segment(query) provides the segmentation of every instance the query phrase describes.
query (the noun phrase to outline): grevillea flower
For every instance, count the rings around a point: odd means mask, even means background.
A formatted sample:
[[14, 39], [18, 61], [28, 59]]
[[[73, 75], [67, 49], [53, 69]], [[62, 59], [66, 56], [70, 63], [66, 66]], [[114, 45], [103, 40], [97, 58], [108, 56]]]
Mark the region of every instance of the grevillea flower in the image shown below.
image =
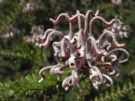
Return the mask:
[[[32, 36], [27, 36], [23, 37], [23, 40], [28, 43], [33, 43], [37, 42], [41, 34], [42, 35], [44, 32], [44, 27], [41, 25], [38, 26], [34, 25], [33, 25], [31, 29], [31, 32]], [[37, 33], [38, 33], [38, 34], [37, 35]]]
[[40, 8], [39, 4], [39, 0], [27, 0], [29, 2], [25, 2], [27, 1], [25, 0], [21, 0], [21, 4], [25, 4], [24, 7], [23, 12], [29, 12], [34, 11]]
[[6, 30], [0, 33], [1, 34], [0, 37], [4, 39], [9, 39], [14, 37], [21, 32], [17, 29], [17, 28], [12, 25], [9, 25], [6, 29]]
[[111, 0], [113, 4], [120, 6], [122, 4], [122, 0]]
[[[85, 15], [77, 11], [76, 14], [70, 17], [67, 13], [63, 13], [59, 14], [57, 18], [55, 20], [51, 18], [50, 20], [53, 22], [54, 26], [55, 26], [61, 23], [61, 19], [65, 16], [65, 20], [69, 25], [69, 30], [68, 34], [52, 28], [48, 29], [43, 33], [45, 34], [40, 34], [37, 38], [36, 44], [37, 46], [46, 48], [52, 45], [52, 46], [54, 50], [54, 56], [58, 58], [59, 59], [61, 63], [59, 63], [53, 66], [44, 67], [39, 71], [39, 75], [41, 76], [40, 82], [44, 80], [45, 76], [44, 72], [46, 69], [50, 69], [50, 73], [56, 75], [61, 75], [64, 71], [65, 68], [69, 68], [72, 70], [71, 75], [64, 79], [62, 85], [66, 90], [70, 87], [77, 85], [82, 79], [84, 75], [90, 79], [93, 85], [98, 90], [100, 85], [105, 86], [109, 86], [113, 85], [113, 81], [111, 77], [114, 76], [118, 76], [119, 74], [116, 68], [117, 64], [119, 64], [123, 63], [127, 61], [129, 57], [129, 55], [128, 51], [123, 48], [125, 44], [121, 43], [118, 42], [118, 38], [128, 37], [127, 36], [126, 28], [123, 24], [118, 18], [115, 18], [110, 21], [106, 21], [103, 17], [99, 16], [99, 11], [97, 10], [95, 14], [92, 10], [88, 10]], [[101, 34], [100, 32], [99, 35], [96, 39], [92, 27], [96, 24], [92, 23], [96, 21], [99, 20], [105, 25], [103, 30]], [[51, 37], [53, 36], [57, 36], [59, 41], [55, 41], [51, 44], [50, 45]], [[74, 22], [78, 24], [78, 31], [76, 32], [73, 31], [73, 26]], [[124, 58], [119, 58], [116, 53], [122, 53], [124, 54]]]

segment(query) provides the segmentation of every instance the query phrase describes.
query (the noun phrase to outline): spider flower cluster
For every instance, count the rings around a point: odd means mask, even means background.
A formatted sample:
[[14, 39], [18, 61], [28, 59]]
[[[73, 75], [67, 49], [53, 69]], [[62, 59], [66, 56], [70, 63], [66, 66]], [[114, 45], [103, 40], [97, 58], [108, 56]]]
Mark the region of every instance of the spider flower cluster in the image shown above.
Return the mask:
[[[42, 68], [39, 72], [40, 78], [39, 82], [43, 81], [45, 77], [44, 72], [46, 69], [50, 69], [50, 73], [54, 75], [59, 75], [63, 74], [65, 68], [68, 68], [72, 70], [71, 75], [64, 79], [62, 83], [62, 87], [67, 90], [68, 89], [78, 84], [84, 77], [88, 77], [91, 81], [94, 88], [99, 89], [100, 86], [105, 86], [109, 87], [109, 86], [113, 85], [112, 75], [113, 76], [118, 76], [119, 74], [117, 69], [117, 65], [123, 63], [127, 61], [129, 57], [129, 55], [128, 51], [124, 49], [124, 43], [120, 43], [118, 42], [118, 38], [120, 38], [127, 37], [126, 26], [117, 18], [115, 18], [110, 21], [106, 21], [103, 17], [99, 16], [99, 12], [98, 9], [95, 13], [91, 10], [88, 10], [85, 15], [76, 10], [76, 14], [72, 16], [70, 16], [66, 13], [62, 13], [58, 15], [56, 19], [50, 19], [54, 25], [54, 26], [59, 25], [65, 17], [65, 21], [69, 24], [69, 30], [68, 34], [65, 34], [65, 33], [55, 29], [48, 29], [43, 33], [45, 34], [40, 34], [37, 40], [36, 44], [37, 46], [46, 48], [52, 45], [52, 46], [54, 50], [54, 56], [58, 58], [61, 62], [55, 65]], [[100, 21], [102, 22], [104, 26], [102, 32], [103, 33], [98, 33], [99, 37], [98, 35], [97, 39], [93, 33], [92, 27], [98, 19]], [[73, 25], [76, 23], [78, 26], [78, 31], [76, 32], [73, 31]], [[56, 36], [59, 38], [58, 41], [53, 41], [53, 43], [51, 43], [52, 39], [52, 36]], [[122, 54], [123, 57], [118, 57], [118, 54]]]

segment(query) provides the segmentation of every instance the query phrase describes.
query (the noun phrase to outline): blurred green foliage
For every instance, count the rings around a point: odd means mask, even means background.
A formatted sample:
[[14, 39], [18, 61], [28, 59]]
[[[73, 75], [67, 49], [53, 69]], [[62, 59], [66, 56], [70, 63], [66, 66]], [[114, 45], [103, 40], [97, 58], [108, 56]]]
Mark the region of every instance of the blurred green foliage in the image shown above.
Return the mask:
[[[16, 27], [20, 32], [14, 36], [15, 37], [7, 38], [0, 37], [0, 100], [11, 101], [11, 100], [16, 101], [135, 101], [135, 68], [134, 70], [135, 62], [135, 33], [134, 35], [135, 29], [135, 0], [123, 0], [123, 4], [119, 6], [111, 3], [111, 0], [38, 0], [40, 8], [33, 11], [27, 12], [23, 12], [24, 7], [26, 3], [21, 3], [20, 4], [21, 0], [4, 0], [0, 4], [0, 36], [4, 35], [10, 26]], [[131, 56], [129, 60], [126, 64], [119, 65], [120, 77], [114, 78], [115, 82], [112, 88], [104, 88], [97, 92], [91, 85], [91, 83], [88, 79], [84, 79], [79, 85], [79, 87], [76, 86], [68, 91], [64, 91], [64, 90], [61, 86], [61, 81], [64, 76], [57, 80], [57, 78], [49, 75], [47, 71], [47, 78], [42, 84], [38, 84], [39, 75], [37, 74], [41, 67], [46, 66], [44, 59], [44, 53], [54, 54], [48, 50], [44, 51], [41, 49], [25, 42], [23, 39], [24, 36], [31, 35], [31, 27], [34, 25], [43, 25], [45, 29], [54, 27], [48, 18], [55, 18], [58, 14], [62, 12], [66, 12], [72, 15], [77, 11], [75, 10], [79, 10], [84, 13], [89, 9], [96, 11], [98, 8], [100, 11], [100, 15], [109, 20], [110, 20], [116, 16], [120, 16], [125, 24], [129, 25], [129, 29], [128, 31], [129, 35], [128, 39], [123, 39], [126, 44], [126, 49], [130, 52]], [[97, 26], [100, 32], [101, 28]], [[29, 0], [24, 1], [28, 2]]]

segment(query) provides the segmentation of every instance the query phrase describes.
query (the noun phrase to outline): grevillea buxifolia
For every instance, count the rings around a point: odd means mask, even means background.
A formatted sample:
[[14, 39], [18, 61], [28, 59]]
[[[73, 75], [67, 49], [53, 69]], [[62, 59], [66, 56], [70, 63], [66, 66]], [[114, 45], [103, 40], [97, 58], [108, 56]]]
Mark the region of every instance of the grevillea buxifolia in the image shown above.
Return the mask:
[[[76, 85], [81, 81], [84, 76], [89, 78], [96, 89], [100, 89], [99, 88], [100, 85], [105, 86], [109, 86], [113, 85], [113, 81], [111, 77], [114, 76], [118, 76], [119, 74], [116, 68], [117, 64], [119, 64], [123, 63], [127, 61], [129, 57], [129, 55], [128, 51], [123, 48], [125, 44], [121, 43], [118, 42], [118, 38], [120, 38], [127, 37], [126, 26], [124, 26], [122, 22], [117, 18], [112, 19], [111, 21], [107, 21], [102, 17], [98, 15], [99, 11], [97, 10], [95, 14], [92, 10], [88, 10], [85, 15], [77, 11], [76, 14], [70, 17], [67, 13], [63, 13], [59, 14], [57, 18], [55, 20], [53, 19], [49, 19], [54, 23], [52, 24], [57, 25], [61, 23], [61, 20], [64, 16], [65, 20], [65, 21], [69, 23], [69, 34], [65, 34], [55, 29], [47, 29], [44, 33], [44, 34], [39, 35], [38, 40], [36, 43], [37, 46], [46, 48], [50, 46], [50, 42], [53, 35], [58, 36], [59, 40], [59, 41], [54, 42], [53, 41], [52, 46], [54, 50], [54, 56], [56, 56], [62, 62], [55, 65], [42, 68], [39, 72], [39, 74], [41, 78], [39, 82], [43, 81], [45, 77], [44, 72], [46, 69], [50, 69], [50, 73], [56, 75], [61, 75], [63, 72], [65, 68], [70, 68], [72, 71], [70, 76], [63, 80], [62, 87], [64, 87], [66, 91], [68, 88]], [[92, 26], [95, 24], [92, 22], [99, 20], [105, 25], [103, 31], [96, 39], [92, 31]], [[73, 30], [73, 26], [74, 22], [78, 24], [78, 31], [74, 33]], [[122, 58], [118, 57], [117, 53], [122, 53], [124, 54], [124, 58]]]

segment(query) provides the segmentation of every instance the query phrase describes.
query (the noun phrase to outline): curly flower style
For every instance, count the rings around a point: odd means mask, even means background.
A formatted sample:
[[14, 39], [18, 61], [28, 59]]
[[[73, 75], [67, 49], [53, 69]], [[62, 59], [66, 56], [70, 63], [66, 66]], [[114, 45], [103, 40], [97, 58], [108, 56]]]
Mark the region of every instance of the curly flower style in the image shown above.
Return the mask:
[[[119, 19], [115, 18], [108, 22], [102, 17], [98, 15], [99, 11], [97, 10], [95, 14], [92, 10], [88, 10], [85, 15], [77, 11], [76, 14], [70, 17], [67, 13], [63, 13], [59, 14], [57, 18], [55, 20], [51, 18], [50, 20], [52, 21], [54, 25], [57, 25], [61, 23], [62, 16], [63, 18], [64, 16], [67, 23], [68, 21], [69, 25], [69, 34], [65, 35], [60, 31], [53, 29], [47, 29], [44, 34], [40, 35], [40, 37], [38, 37], [38, 42], [36, 42], [36, 45], [40, 47], [44, 47], [46, 48], [50, 46], [50, 41], [52, 36], [54, 35], [58, 37], [59, 41], [51, 43], [54, 50], [54, 56], [55, 56], [62, 62], [55, 65], [42, 68], [39, 72], [40, 78], [39, 83], [44, 80], [45, 77], [44, 72], [46, 69], [50, 69], [50, 73], [56, 75], [61, 75], [63, 72], [65, 68], [70, 68], [72, 71], [70, 76], [63, 80], [62, 87], [66, 90], [78, 84], [82, 80], [84, 76], [89, 78], [96, 89], [100, 89], [99, 88], [100, 85], [109, 87], [109, 86], [113, 85], [113, 81], [111, 77], [114, 76], [118, 76], [119, 74], [116, 68], [118, 63], [119, 64], [123, 63], [127, 61], [129, 57], [129, 55], [128, 51], [123, 48], [125, 44], [121, 43], [118, 42], [118, 38], [121, 37], [119, 38], [127, 37], [126, 26], [124, 26], [122, 22]], [[95, 24], [92, 22], [99, 20], [105, 25], [103, 31], [96, 39], [92, 31], [92, 26]], [[75, 34], [73, 31], [73, 23], [77, 23], [78, 25], [78, 30]], [[124, 54], [124, 58], [119, 58], [116, 53], [122, 53]]]

